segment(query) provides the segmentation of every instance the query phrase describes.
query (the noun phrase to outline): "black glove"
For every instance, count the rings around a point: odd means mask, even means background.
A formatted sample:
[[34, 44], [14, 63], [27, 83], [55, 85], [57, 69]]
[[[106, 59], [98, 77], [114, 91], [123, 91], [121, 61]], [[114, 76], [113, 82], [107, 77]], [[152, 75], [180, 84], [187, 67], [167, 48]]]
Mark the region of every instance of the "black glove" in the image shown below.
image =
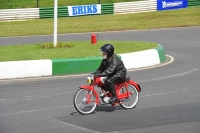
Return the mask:
[[94, 73], [94, 76], [99, 77], [104, 75], [101, 73]]

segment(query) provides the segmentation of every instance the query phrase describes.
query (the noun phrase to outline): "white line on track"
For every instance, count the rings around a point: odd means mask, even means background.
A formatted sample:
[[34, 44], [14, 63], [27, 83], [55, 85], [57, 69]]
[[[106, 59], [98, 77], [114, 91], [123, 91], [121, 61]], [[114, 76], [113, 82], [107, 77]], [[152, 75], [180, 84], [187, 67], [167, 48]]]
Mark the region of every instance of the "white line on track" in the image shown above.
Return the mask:
[[0, 114], [0, 116], [4, 116], [13, 115], [23, 114], [27, 113], [31, 113], [35, 112], [44, 111], [51, 110], [64, 108], [71, 107], [74, 105], [69, 105], [67, 106], [61, 106], [53, 108], [44, 108], [36, 110], [32, 110], [22, 111], [11, 113]]
[[[11, 113], [0, 114], [0, 117], [3, 116], [16, 115], [30, 113], [38, 112], [43, 111], [53, 110], [57, 109], [61, 109], [65, 108], [74, 107], [73, 105], [67, 105], [65, 106], [61, 106], [53, 108], [44, 108], [36, 110], [30, 110], [22, 111]], [[158, 93], [147, 95], [140, 96], [143, 98], [148, 97], [159, 96], [171, 94], [175, 93], [179, 93], [183, 92], [190, 91], [190, 89], [183, 89], [185, 90], [175, 91], [171, 91], [163, 93]], [[143, 108], [145, 107], [140, 107]]]
[[[68, 92], [63, 92], [51, 93], [47, 94], [35, 95], [26, 96], [19, 98], [21, 100], [16, 100], [16, 99], [12, 101], [10, 100], [4, 99], [0, 99], [0, 103], [11, 103], [15, 102], [24, 101], [34, 100], [47, 98], [51, 97], [58, 96], [74, 92], [75, 91], [66, 91]], [[161, 80], [166, 79], [183, 76], [187, 75], [194, 72], [198, 71], [200, 70], [196, 68], [194, 69], [193, 69], [189, 71], [187, 71], [180, 73], [168, 76], [156, 78], [148, 80], [139, 81], [140, 83], [143, 82], [148, 82]], [[175, 92], [174, 90], [173, 94]], [[155, 95], [157, 95], [156, 93]]]
[[66, 91], [68, 92], [63, 92], [51, 93], [38, 95], [34, 95], [26, 96], [18, 98], [19, 100], [16, 99], [11, 101], [12, 100], [5, 99], [1, 100], [0, 98], [0, 104], [3, 103], [10, 103], [17, 102], [34, 100], [47, 98], [57, 96], [63, 95], [75, 92], [76, 91]]
[[[12, 113], [0, 114], [0, 116], [17, 115], [19, 114], [30, 113], [41, 111], [52, 110], [56, 109], [60, 109], [64, 108], [73, 107], [73, 105], [69, 105], [67, 106], [63, 106], [52, 108], [45, 108], [36, 110], [32, 110], [22, 111]], [[141, 82], [147, 82], [161, 80], [171, 78], [177, 77], [184, 76], [191, 73], [198, 71], [199, 69], [196, 68], [189, 71], [186, 71], [181, 73], [168, 76], [164, 77], [157, 78], [153, 79], [140, 81]], [[58, 92], [60, 93], [54, 93], [38, 95], [26, 96], [24, 97], [26, 101], [27, 100], [32, 100], [41, 98], [45, 98], [49, 97], [63, 94], [63, 92]], [[170, 93], [174, 93], [186, 91], [190, 91], [187, 89], [185, 90], [177, 91], [173, 91], [162, 93], [160, 93], [148, 95], [141, 96], [144, 97], [149, 97], [154, 96], [165, 95]], [[0, 99], [0, 102], [5, 102], [8, 100], [4, 99]], [[166, 65], [172, 62], [173, 60], [172, 60], [169, 62], [161, 65]], [[64, 92], [67, 93], [71, 93], [69, 92]], [[156, 67], [158, 67], [157, 65]]]
[[26, 96], [24, 97], [25, 99], [23, 100], [31, 100], [43, 98], [49, 98], [47, 97], [58, 96], [63, 95], [74, 92], [76, 91], [66, 91], [68, 92], [63, 92], [51, 93], [47, 94], [35, 95]]
[[[43, 111], [53, 110], [57, 109], [61, 109], [66, 108], [73, 107], [73, 105], [68, 105], [66, 106], [61, 106], [53, 108], [45, 108], [34, 110], [30, 110], [22, 111], [11, 113], [0, 114], [0, 117], [3, 116], [16, 115], [30, 113], [38, 112]], [[148, 95], [140, 96], [144, 98], [145, 97], [157, 96], [164, 95], [171, 93], [176, 93], [180, 92], [178, 93], [182, 92], [189, 91], [189, 89], [184, 89], [186, 90], [176, 91], [171, 91], [164, 93], [159, 93]]]
[[145, 82], [156, 81], [170, 78], [178, 77], [186, 75], [194, 72], [198, 71], [200, 70], [196, 68], [189, 71], [186, 71], [181, 73], [168, 76], [164, 77], [154, 78], [154, 79], [139, 81], [141, 82]]
[[159, 96], [168, 94], [177, 93], [188, 91], [191, 91], [188, 89], [183, 89], [185, 90], [177, 91], [170, 91], [163, 93], [158, 93], [147, 95], [139, 96], [142, 97], [146, 97]]

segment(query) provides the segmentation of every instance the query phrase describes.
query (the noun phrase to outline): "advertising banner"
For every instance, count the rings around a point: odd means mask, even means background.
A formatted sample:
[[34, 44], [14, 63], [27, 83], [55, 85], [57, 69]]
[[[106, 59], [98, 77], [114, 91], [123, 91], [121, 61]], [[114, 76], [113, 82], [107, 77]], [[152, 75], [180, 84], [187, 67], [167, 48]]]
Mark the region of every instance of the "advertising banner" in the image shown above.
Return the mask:
[[173, 9], [186, 8], [188, 5], [188, 0], [157, 0], [157, 10], [169, 10]]
[[79, 16], [84, 15], [97, 14], [101, 14], [101, 5], [99, 4], [95, 4], [97, 5], [86, 5], [72, 6], [68, 6], [68, 10], [69, 16]]

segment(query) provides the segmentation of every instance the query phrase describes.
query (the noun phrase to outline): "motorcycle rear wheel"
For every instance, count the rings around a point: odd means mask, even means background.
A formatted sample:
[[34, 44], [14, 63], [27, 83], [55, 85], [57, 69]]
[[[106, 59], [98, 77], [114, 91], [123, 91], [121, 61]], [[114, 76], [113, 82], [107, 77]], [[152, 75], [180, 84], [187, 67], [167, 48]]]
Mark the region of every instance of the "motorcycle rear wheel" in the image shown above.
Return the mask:
[[119, 94], [127, 93], [127, 90], [133, 94], [129, 94], [129, 97], [124, 99], [121, 99], [120, 102], [120, 106], [126, 109], [130, 109], [135, 107], [139, 99], [139, 95], [137, 90], [136, 87], [130, 84], [128, 84], [128, 89], [124, 88], [126, 87], [124, 86], [120, 89]]

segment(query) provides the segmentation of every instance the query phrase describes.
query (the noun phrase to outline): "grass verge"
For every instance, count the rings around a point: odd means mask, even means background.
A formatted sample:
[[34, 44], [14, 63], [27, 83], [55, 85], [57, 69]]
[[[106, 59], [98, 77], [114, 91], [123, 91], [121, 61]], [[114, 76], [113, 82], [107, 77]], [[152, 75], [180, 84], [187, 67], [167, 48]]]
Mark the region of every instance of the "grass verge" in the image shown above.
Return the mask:
[[66, 58], [89, 57], [94, 56], [101, 56], [99, 53], [99, 49], [102, 45], [106, 43], [110, 43], [114, 45], [116, 54], [139, 51], [153, 48], [157, 46], [157, 44], [149, 42], [138, 42], [118, 41], [98, 41], [98, 43], [94, 45], [92, 44], [88, 41], [72, 41], [70, 42], [61, 42], [64, 44], [69, 44], [73, 47], [62, 48], [46, 49], [42, 49], [41, 46], [45, 44], [28, 44], [24, 45], [8, 46], [1, 46], [0, 51], [0, 61], [13, 61], [26, 60], [45, 59]]
[[[94, 32], [105, 31], [128, 30], [148, 29], [161, 28], [177, 27], [196, 26], [200, 26], [200, 6], [197, 7], [193, 7], [184, 9], [167, 11], [150, 12], [144, 13], [133, 14], [119, 15], [100, 15], [79, 17], [65, 18], [58, 18], [58, 34], [73, 33]], [[23, 36], [36, 35], [53, 34], [53, 23], [54, 23], [53, 19], [41, 19], [37, 20], [24, 21], [10, 22], [0, 22], [0, 37], [15, 36]]]

